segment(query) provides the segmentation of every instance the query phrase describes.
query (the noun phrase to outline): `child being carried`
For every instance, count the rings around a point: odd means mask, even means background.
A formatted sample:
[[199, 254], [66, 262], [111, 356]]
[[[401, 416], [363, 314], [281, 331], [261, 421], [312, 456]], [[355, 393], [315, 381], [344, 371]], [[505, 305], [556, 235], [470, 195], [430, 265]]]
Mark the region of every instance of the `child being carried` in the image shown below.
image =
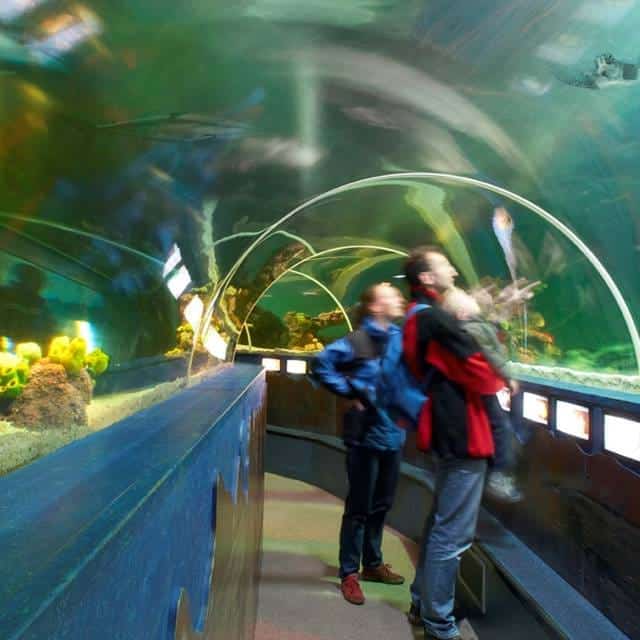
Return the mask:
[[[515, 484], [513, 473], [515, 458], [513, 447], [514, 436], [509, 414], [501, 408], [496, 395], [482, 396], [486, 412], [491, 425], [495, 447], [495, 452], [486, 486], [486, 492], [497, 499], [512, 502], [521, 501], [522, 495]], [[513, 391], [517, 390], [517, 383], [510, 379], [507, 363], [508, 359], [507, 351], [498, 336], [496, 325], [482, 318], [480, 307], [473, 297], [460, 289], [452, 288], [443, 295], [442, 308], [459, 319], [467, 332], [475, 338], [490, 364], [506, 380]]]

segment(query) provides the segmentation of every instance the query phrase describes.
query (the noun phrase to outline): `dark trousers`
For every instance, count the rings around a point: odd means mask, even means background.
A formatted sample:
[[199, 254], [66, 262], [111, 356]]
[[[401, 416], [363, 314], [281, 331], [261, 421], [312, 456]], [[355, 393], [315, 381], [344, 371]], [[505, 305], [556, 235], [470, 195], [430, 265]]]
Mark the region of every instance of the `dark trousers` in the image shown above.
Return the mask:
[[349, 486], [340, 534], [340, 550], [339, 557], [341, 578], [359, 571], [361, 562], [363, 567], [375, 567], [382, 564], [382, 554], [381, 547], [385, 518], [392, 505], [398, 481], [402, 451], [384, 451], [355, 446], [348, 448], [346, 464]]
[[498, 471], [512, 471], [515, 465], [514, 432], [511, 421], [510, 414], [502, 409], [496, 396], [494, 395], [483, 396], [484, 407], [491, 427], [494, 440], [495, 450], [494, 457], [490, 464], [491, 470]]

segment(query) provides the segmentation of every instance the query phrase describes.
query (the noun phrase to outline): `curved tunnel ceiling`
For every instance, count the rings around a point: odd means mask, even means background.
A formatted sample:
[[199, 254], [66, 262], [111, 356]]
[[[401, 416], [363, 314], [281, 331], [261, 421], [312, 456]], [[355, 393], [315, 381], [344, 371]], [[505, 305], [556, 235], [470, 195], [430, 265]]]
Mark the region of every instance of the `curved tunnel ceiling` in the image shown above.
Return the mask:
[[[520, 274], [551, 284], [555, 276], [561, 275], [566, 281], [569, 274], [575, 279], [576, 257], [569, 257], [565, 248], [561, 248], [560, 240], [570, 243], [580, 262], [584, 259], [602, 281], [624, 321], [637, 366], [640, 362], [640, 338], [635, 321], [627, 303], [614, 280], [602, 263], [575, 233], [550, 213], [520, 196], [500, 187], [469, 177], [421, 172], [372, 177], [342, 186], [316, 197], [288, 213], [254, 240], [241, 256], [221, 285], [220, 290], [225, 292], [225, 286], [232, 281], [245, 260], [260, 248], [260, 242], [268, 243], [273, 233], [282, 232], [281, 227], [306, 214], [317, 224], [317, 220], [312, 217], [313, 208], [327, 199], [346, 194], [354, 190], [392, 186], [408, 187], [404, 202], [420, 214], [422, 224], [428, 227], [434, 239], [446, 249], [468, 285], [474, 286], [480, 283], [468, 246], [459, 230], [455, 205], [446, 207], [447, 199], [455, 201], [446, 194], [443, 185], [472, 187], [488, 192], [490, 200], [494, 201], [496, 194], [523, 207], [525, 211], [538, 217], [543, 221], [542, 230], [547, 225], [560, 233], [560, 238], [554, 238], [547, 229], [544, 233], [541, 253], [537, 265], [533, 264], [532, 255], [527, 265], [526, 247], [518, 247]], [[247, 317], [251, 315], [254, 306], [265, 292], [284, 275], [301, 264], [318, 259], [339, 249], [335, 248], [317, 252], [307, 244], [311, 254], [300, 259], [299, 252], [283, 250], [277, 252], [272, 264], [267, 270], [278, 270], [278, 274], [260, 291], [259, 280], [245, 288], [245, 292], [256, 291], [258, 296], [248, 308]], [[493, 225], [487, 219], [486, 207], [481, 207], [478, 218], [465, 223], [467, 235], [472, 231], [484, 231]], [[574, 349], [582, 346], [575, 331], [571, 331], [570, 342]], [[360, 260], [355, 265], [378, 264], [380, 258]], [[586, 272], [589, 292], [594, 292], [593, 274]], [[394, 220], [404, 222], [402, 213], [396, 205]], [[405, 253], [396, 249], [377, 247], [377, 250], [400, 254]], [[387, 222], [386, 226], [387, 238], [393, 236], [395, 229]], [[598, 329], [597, 322], [590, 321], [588, 330]], [[577, 301], [569, 307], [575, 309], [575, 304], [584, 311], [585, 306]], [[571, 300], [572, 293], [565, 290], [562, 296]], [[556, 320], [565, 321], [565, 316], [556, 314]], [[595, 305], [591, 310], [592, 314], [600, 313]], [[232, 296], [236, 298], [236, 288], [232, 287]], [[370, 223], [372, 210], [368, 210], [367, 215]], [[556, 281], [554, 290], [562, 289]], [[434, 184], [420, 184], [425, 180]], [[290, 238], [300, 237], [289, 233]], [[467, 211], [474, 210], [467, 204]], [[336, 288], [336, 282], [328, 292]], [[337, 275], [334, 269], [330, 275]], [[214, 297], [212, 308], [217, 301]], [[352, 207], [357, 210], [357, 202]]]
[[[202, 288], [211, 307], [213, 325], [234, 344], [253, 304], [274, 279], [309, 254], [347, 245], [370, 244], [402, 251], [431, 240], [443, 242], [468, 286], [487, 277], [509, 280], [504, 256], [490, 224], [494, 207], [506, 205], [514, 221], [519, 275], [544, 281], [532, 310], [541, 317], [539, 329], [565, 353], [608, 348], [626, 353], [614, 370], [636, 370], [632, 325], [640, 313], [638, 266], [640, 231], [637, 130], [640, 87], [634, 37], [640, 22], [640, 4], [633, 0], [542, 2], [495, 0], [308, 2], [249, 0], [218, 8], [203, 0], [193, 0], [180, 8], [173, 2], [5, 0], [0, 11], [0, 166], [0, 261], [9, 287], [16, 263], [26, 262], [46, 274], [49, 300], [73, 297], [71, 317], [90, 316], [117, 362], [162, 352], [169, 348], [179, 316], [178, 305], [167, 289], [163, 266], [175, 245], [190, 276], [190, 287]], [[242, 262], [238, 261], [262, 234], [296, 206], [338, 186], [370, 176], [405, 172], [452, 173], [496, 185], [537, 204], [578, 236], [612, 282], [564, 234], [517, 203], [470, 185], [405, 183], [334, 195], [285, 223]], [[307, 263], [303, 268], [331, 289], [340, 275]], [[348, 285], [343, 264], [341, 305], [349, 306], [363, 276]], [[376, 277], [396, 275], [398, 263], [384, 262], [372, 269]], [[305, 311], [305, 300], [291, 299], [292, 310]]]

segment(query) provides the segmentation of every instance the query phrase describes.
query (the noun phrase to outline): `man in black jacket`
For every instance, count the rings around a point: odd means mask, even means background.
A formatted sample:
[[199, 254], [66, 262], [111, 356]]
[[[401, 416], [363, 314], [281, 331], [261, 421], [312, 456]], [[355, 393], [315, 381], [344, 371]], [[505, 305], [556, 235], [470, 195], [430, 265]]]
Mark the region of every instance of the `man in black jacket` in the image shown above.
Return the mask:
[[429, 371], [428, 399], [421, 412], [418, 428], [418, 447], [424, 450], [433, 449], [439, 459], [432, 508], [426, 523], [415, 579], [411, 587], [412, 602], [409, 617], [414, 624], [424, 624], [426, 639], [451, 640], [460, 638], [453, 612], [457, 571], [460, 555], [471, 546], [474, 537], [488, 459], [495, 453], [492, 433], [482, 401], [482, 394], [495, 393], [506, 385], [487, 361], [474, 339], [465, 332], [458, 320], [438, 307], [441, 294], [453, 286], [457, 272], [439, 248], [421, 247], [411, 252], [404, 269], [414, 302], [430, 305], [408, 318], [403, 331], [403, 351], [408, 366], [419, 379]]

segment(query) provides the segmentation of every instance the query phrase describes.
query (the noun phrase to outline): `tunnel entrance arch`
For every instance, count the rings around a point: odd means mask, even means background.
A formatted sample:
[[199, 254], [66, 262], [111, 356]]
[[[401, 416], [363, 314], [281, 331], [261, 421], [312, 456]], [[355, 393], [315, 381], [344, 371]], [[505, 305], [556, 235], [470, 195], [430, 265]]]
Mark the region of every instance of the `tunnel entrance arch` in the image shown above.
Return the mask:
[[[361, 245], [346, 245], [335, 247], [317, 252], [298, 261], [289, 267], [268, 284], [259, 294], [248, 310], [241, 329], [240, 334], [244, 330], [249, 334], [247, 323], [260, 301], [276, 283], [289, 274], [296, 274], [312, 281], [319, 286], [332, 298], [343, 315], [350, 332], [353, 328], [351, 322], [342, 304], [329, 288], [314, 278], [303, 272], [296, 270], [304, 264], [331, 254], [357, 249], [370, 249], [401, 257], [406, 257], [409, 253], [391, 247], [369, 244], [363, 244]], [[233, 348], [231, 359], [234, 360], [237, 347], [237, 342]]]
[[[385, 185], [411, 186], [416, 182], [428, 181], [476, 187], [499, 195], [526, 208], [556, 229], [578, 249], [596, 271], [613, 297], [622, 317], [630, 337], [638, 370], [640, 374], [640, 335], [630, 310], [619, 288], [605, 267], [587, 245], [575, 232], [545, 209], [520, 195], [505, 188], [476, 178], [454, 174], [418, 171], [384, 174], [361, 179], [344, 184], [324, 192], [295, 207], [268, 227], [245, 249], [219, 284], [210, 301], [204, 316], [204, 322], [200, 323], [199, 331], [208, 326], [216, 306], [241, 266], [254, 249], [273, 234], [277, 229], [297, 215], [311, 207], [335, 196], [354, 190]], [[194, 348], [197, 341], [194, 336]], [[194, 352], [192, 349], [191, 360]]]

